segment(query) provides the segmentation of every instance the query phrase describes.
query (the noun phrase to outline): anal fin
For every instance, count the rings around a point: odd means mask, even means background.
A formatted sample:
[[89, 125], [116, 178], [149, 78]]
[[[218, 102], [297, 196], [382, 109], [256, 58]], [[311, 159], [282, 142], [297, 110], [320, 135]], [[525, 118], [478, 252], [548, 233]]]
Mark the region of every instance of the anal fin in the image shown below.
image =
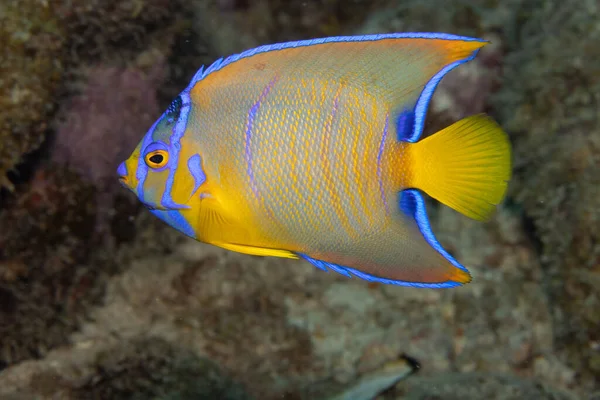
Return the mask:
[[355, 276], [366, 281], [401, 286], [420, 288], [429, 288], [433, 289], [448, 288], [459, 286], [466, 282], [470, 281], [470, 276], [468, 281], [464, 282], [460, 282], [455, 280], [449, 280], [442, 282], [428, 283], [430, 282], [419, 282], [390, 279], [381, 277], [364, 272], [358, 269], [340, 265], [316, 259], [304, 254], [297, 254], [302, 258], [318, 268], [326, 272], [329, 270], [336, 272], [349, 278]]
[[[372, 282], [420, 288], [451, 288], [470, 282], [471, 277], [467, 269], [459, 263], [442, 247], [433, 234], [426, 213], [423, 197], [417, 190], [408, 189], [400, 192], [400, 211], [398, 227], [381, 232], [381, 236], [370, 238], [366, 237], [359, 243], [355, 243], [349, 251], [355, 253], [350, 256], [348, 252], [314, 255], [302, 254], [298, 255], [320, 269], [326, 271], [331, 270], [348, 277], [354, 276]], [[377, 252], [387, 252], [386, 248], [391, 253], [379, 258]]]
[[417, 189], [405, 189], [399, 195], [399, 205], [402, 212], [407, 216], [414, 219], [419, 230], [428, 244], [447, 260], [454, 268], [452, 273], [450, 279], [458, 284], [464, 284], [471, 281], [471, 277], [467, 269], [463, 266], [446, 251], [438, 241], [433, 233], [427, 216], [424, 199]]

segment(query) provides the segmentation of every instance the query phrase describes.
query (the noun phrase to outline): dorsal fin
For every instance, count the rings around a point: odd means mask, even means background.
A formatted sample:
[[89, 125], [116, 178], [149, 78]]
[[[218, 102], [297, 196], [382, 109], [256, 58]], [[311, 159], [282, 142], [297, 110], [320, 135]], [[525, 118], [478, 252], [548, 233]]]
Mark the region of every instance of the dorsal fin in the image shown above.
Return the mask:
[[357, 87], [385, 101], [396, 119], [403, 113], [408, 113], [413, 127], [399, 134], [401, 140], [416, 142], [421, 135], [427, 106], [436, 86], [445, 74], [458, 65], [472, 59], [487, 42], [480, 39], [446, 34], [426, 33], [394, 33], [390, 34], [333, 37], [266, 45], [218, 60], [205, 70], [197, 73], [190, 86], [200, 82], [207, 85], [226, 85], [268, 79], [273, 77], [299, 79], [315, 78], [344, 82]]

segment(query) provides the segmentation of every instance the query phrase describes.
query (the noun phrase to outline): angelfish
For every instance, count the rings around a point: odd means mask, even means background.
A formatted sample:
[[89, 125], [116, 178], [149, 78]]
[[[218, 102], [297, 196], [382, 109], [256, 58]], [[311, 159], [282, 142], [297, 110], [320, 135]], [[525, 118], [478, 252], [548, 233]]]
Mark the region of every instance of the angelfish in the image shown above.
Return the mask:
[[254, 255], [304, 259], [319, 268], [382, 283], [419, 287], [442, 288], [465, 284], [471, 280], [469, 271], [444, 250], [435, 237], [428, 221], [422, 191], [470, 218], [486, 221], [504, 197], [511, 172], [510, 141], [496, 122], [484, 115], [470, 116], [420, 141], [428, 104], [439, 81], [451, 69], [474, 58], [487, 41], [474, 38], [434, 33], [401, 33], [316, 39], [261, 46], [217, 61], [206, 69], [200, 68], [189, 85], [150, 128], [130, 157], [117, 168], [121, 183], [135, 193], [154, 215], [194, 239], [234, 251]]

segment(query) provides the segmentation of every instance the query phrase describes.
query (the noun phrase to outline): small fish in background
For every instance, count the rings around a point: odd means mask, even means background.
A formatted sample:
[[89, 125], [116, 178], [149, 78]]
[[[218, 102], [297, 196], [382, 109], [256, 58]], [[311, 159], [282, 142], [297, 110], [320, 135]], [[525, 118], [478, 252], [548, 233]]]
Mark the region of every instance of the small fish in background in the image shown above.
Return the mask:
[[504, 196], [511, 173], [510, 141], [499, 126], [485, 115], [470, 116], [420, 141], [428, 103], [440, 79], [453, 68], [472, 59], [487, 42], [479, 39], [438, 33], [403, 33], [317, 39], [262, 46], [215, 62], [207, 69], [200, 68], [190, 83], [149, 130], [128, 159], [117, 168], [121, 183], [133, 191], [154, 215], [185, 234], [200, 241], [245, 254], [305, 259], [319, 268], [375, 282], [425, 288], [447, 288], [470, 282], [470, 273], [440, 246], [431, 229], [421, 191], [476, 221], [488, 219]]
[[402, 356], [401, 358], [387, 362], [378, 368], [362, 376], [350, 385], [340, 390], [333, 395], [323, 396], [323, 400], [374, 400], [377, 396], [390, 389], [403, 380], [408, 378], [419, 370], [420, 366], [418, 362], [410, 357], [406, 356]]

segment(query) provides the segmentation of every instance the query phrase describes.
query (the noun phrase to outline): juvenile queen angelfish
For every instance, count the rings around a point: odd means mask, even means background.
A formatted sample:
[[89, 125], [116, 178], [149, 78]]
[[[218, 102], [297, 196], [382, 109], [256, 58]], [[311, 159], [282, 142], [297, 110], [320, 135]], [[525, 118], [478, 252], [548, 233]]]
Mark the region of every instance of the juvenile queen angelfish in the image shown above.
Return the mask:
[[255, 255], [304, 259], [322, 269], [377, 282], [417, 287], [445, 288], [470, 282], [470, 273], [442, 248], [431, 231], [421, 191], [474, 220], [486, 220], [504, 197], [511, 171], [510, 145], [506, 135], [494, 121], [483, 115], [470, 116], [421, 141], [427, 106], [438, 82], [449, 70], [473, 58], [486, 41], [446, 34], [404, 33], [318, 39], [263, 46], [219, 60], [206, 69], [198, 71], [191, 82], [150, 129], [127, 161], [118, 166], [119, 179], [159, 218], [192, 238], [237, 252]]

